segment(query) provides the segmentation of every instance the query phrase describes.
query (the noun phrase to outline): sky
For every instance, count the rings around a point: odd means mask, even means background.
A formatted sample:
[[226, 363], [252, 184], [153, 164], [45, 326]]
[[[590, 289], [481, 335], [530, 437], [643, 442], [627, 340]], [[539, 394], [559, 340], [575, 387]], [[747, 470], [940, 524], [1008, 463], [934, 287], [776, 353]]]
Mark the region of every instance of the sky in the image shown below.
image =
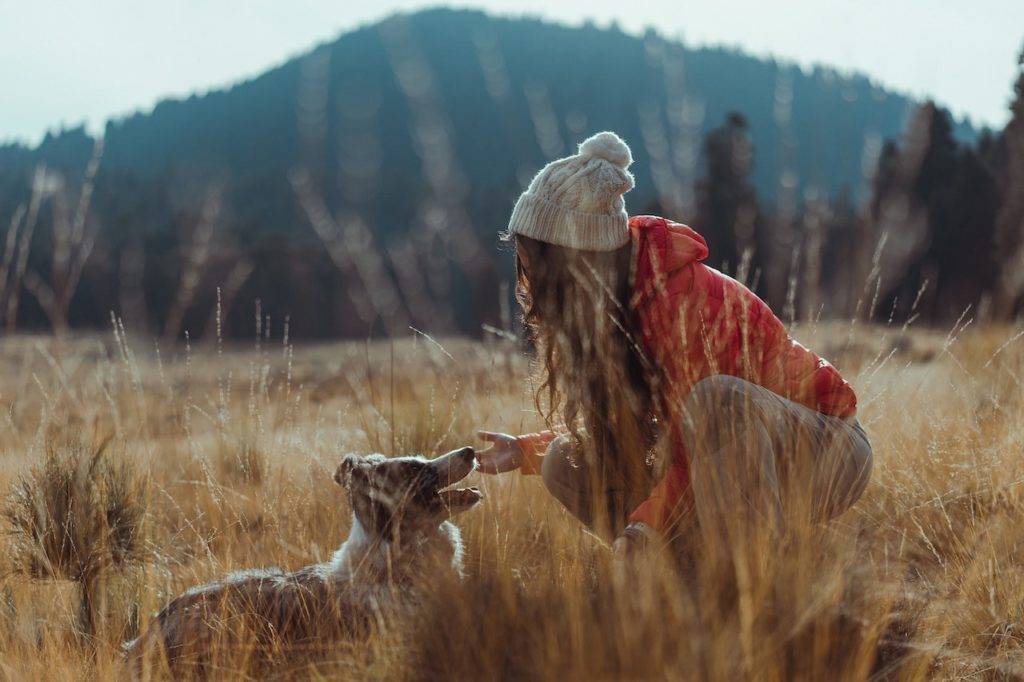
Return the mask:
[[[82, 123], [99, 132], [107, 119], [150, 108], [161, 99], [222, 87], [257, 74], [350, 29], [396, 12], [440, 4], [413, 0], [104, 0], [60, 2], [53, 0], [0, 0], [0, 141], [38, 142], [47, 131]], [[692, 45], [729, 45], [760, 56], [771, 55], [808, 67], [818, 63], [865, 73], [883, 85], [920, 97], [930, 96], [978, 124], [1000, 127], [1005, 123], [1017, 57], [1024, 43], [1024, 0], [886, 0], [716, 0], [701, 2], [682, 0], [518, 0], [468, 0], [455, 6], [474, 7], [505, 15], [532, 15], [577, 25], [588, 18], [603, 26], [614, 19], [626, 31], [639, 33], [649, 26]]]

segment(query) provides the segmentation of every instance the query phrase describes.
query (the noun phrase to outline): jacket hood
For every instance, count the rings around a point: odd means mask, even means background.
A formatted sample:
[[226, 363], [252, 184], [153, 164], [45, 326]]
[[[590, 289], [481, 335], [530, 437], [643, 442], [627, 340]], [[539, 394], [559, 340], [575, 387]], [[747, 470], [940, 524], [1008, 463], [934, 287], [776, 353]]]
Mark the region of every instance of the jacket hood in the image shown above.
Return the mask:
[[663, 272], [667, 274], [708, 258], [709, 252], [707, 244], [703, 237], [690, 227], [660, 217], [644, 215], [632, 217], [629, 221], [630, 229], [642, 243], [646, 242], [654, 247]]

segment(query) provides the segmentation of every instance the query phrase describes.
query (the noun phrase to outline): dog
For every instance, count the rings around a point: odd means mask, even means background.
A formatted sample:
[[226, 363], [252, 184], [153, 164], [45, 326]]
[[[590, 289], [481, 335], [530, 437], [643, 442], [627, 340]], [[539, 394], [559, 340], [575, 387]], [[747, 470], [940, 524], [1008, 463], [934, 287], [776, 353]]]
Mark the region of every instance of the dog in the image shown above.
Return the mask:
[[123, 645], [127, 661], [136, 675], [141, 673], [144, 662], [160, 651], [173, 673], [188, 672], [202, 674], [226, 663], [213, 660], [239, 646], [248, 648], [243, 657], [271, 662], [297, 650], [317, 648], [346, 636], [354, 636], [394, 610], [415, 604], [418, 591], [447, 571], [452, 579], [463, 578], [461, 533], [449, 518], [473, 508], [483, 497], [477, 488], [452, 488], [473, 470], [475, 455], [472, 447], [464, 447], [432, 460], [416, 456], [388, 458], [382, 455], [346, 455], [334, 474], [334, 480], [347, 491], [352, 513], [351, 531], [329, 562], [310, 566], [288, 573], [275, 568], [236, 572], [223, 580], [193, 588], [172, 600], [152, 620], [137, 639]]

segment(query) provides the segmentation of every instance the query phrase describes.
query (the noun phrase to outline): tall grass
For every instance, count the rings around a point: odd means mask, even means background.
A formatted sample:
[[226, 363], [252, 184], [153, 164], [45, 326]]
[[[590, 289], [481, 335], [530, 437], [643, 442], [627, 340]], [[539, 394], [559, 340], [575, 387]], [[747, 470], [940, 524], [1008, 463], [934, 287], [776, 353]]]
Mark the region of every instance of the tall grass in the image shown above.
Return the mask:
[[113, 461], [105, 456], [106, 444], [91, 451], [79, 444], [72, 444], [49, 446], [42, 462], [16, 483], [4, 511], [10, 530], [9, 555], [13, 570], [37, 579], [66, 580], [77, 583], [79, 602], [78, 624], [80, 633], [87, 638], [95, 637], [103, 614], [106, 582], [112, 571], [128, 572], [146, 557], [145, 519], [148, 497], [147, 481], [136, 472], [134, 462], [124, 458]]
[[[487, 499], [460, 521], [467, 549], [467, 583], [453, 584], [425, 575], [435, 588], [413, 618], [388, 621], [366, 641], [340, 643], [318, 658], [291, 660], [276, 672], [301, 677], [432, 679], [500, 678], [909, 679], [1024, 676], [1024, 457], [1024, 350], [1016, 330], [992, 329], [943, 334], [838, 326], [799, 330], [797, 336], [835, 361], [859, 389], [861, 418], [875, 446], [876, 470], [861, 502], [830, 525], [794, 528], [776, 543], [748, 548], [756, 561], [726, 567], [703, 560], [698, 543], [677, 542], [681, 554], [649, 557], [631, 572], [613, 564], [607, 546], [582, 530], [533, 477], [478, 477]], [[172, 595], [238, 568], [275, 565], [290, 569], [327, 558], [347, 532], [349, 509], [329, 474], [346, 451], [437, 452], [472, 440], [477, 426], [522, 433], [540, 427], [528, 387], [526, 362], [503, 346], [419, 337], [375, 344], [347, 343], [289, 347], [162, 348], [158, 358], [149, 344], [118, 337], [63, 341], [14, 336], [0, 340], [0, 483], [10, 496], [0, 566], [0, 669], [5, 677], [43, 679], [100, 678], [122, 674], [116, 642]], [[81, 576], [98, 564], [108, 617], [95, 619], [83, 646]], [[222, 651], [220, 676], [243, 678], [252, 672], [242, 651]], [[106, 452], [72, 445], [92, 433], [116, 435]], [[130, 536], [111, 509], [130, 509]], [[60, 522], [72, 509], [76, 523], [65, 537]], [[128, 580], [118, 566], [138, 565]]]

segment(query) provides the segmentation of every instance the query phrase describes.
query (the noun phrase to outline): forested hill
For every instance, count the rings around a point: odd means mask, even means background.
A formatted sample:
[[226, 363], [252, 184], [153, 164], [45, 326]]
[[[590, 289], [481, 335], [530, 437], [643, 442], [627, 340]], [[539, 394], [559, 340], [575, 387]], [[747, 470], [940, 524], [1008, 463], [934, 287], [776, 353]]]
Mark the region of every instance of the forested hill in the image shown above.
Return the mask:
[[[687, 49], [654, 36], [636, 37], [614, 29], [572, 28], [529, 19], [495, 18], [479, 12], [439, 10], [421, 12], [356, 30], [314, 50], [311, 56], [330, 55], [325, 70], [309, 69], [309, 56], [297, 58], [258, 77], [225, 90], [161, 103], [152, 111], [108, 124], [105, 166], [153, 174], [200, 169], [242, 174], [256, 167], [268, 172], [287, 169], [301, 157], [296, 105], [306, 64], [310, 79], [325, 77], [329, 104], [325, 109], [328, 132], [341, 133], [349, 126], [346, 115], [371, 110], [383, 141], [384, 194], [389, 193], [389, 176], [397, 180], [419, 166], [412, 137], [418, 88], [425, 88], [449, 120], [458, 163], [474, 185], [501, 187], [513, 181], [519, 168], [534, 168], [552, 153], [565, 153], [584, 133], [607, 128], [619, 131], [636, 147], [639, 202], [650, 199], [649, 164], [641, 130], [646, 126], [649, 139], [657, 127], [692, 126], [697, 140], [733, 109], [746, 115], [758, 155], [753, 177], [762, 195], [774, 195], [787, 162], [798, 179], [831, 192], [862, 184], [861, 162], [865, 141], [898, 136], [914, 103], [903, 96], [885, 91], [861, 76], [845, 76], [825, 68], [808, 71], [722, 49]], [[70, 151], [51, 139], [33, 153], [7, 148], [2, 153], [5, 166]], [[331, 144], [324, 151], [326, 160], [335, 164], [345, 145]], [[538, 136], [537, 118], [550, 120], [557, 127]]]
[[[544, 161], [570, 152], [588, 133], [615, 129], [633, 145], [637, 186], [627, 199], [633, 213], [657, 205], [685, 220], [693, 207], [691, 187], [698, 178], [701, 146], [707, 132], [722, 125], [730, 111], [743, 112], [754, 151], [752, 178], [761, 199], [769, 203], [863, 189], [883, 140], [900, 136], [915, 103], [861, 78], [819, 68], [812, 72], [722, 49], [690, 49], [652, 33], [638, 38], [613, 28], [567, 27], [530, 19], [497, 18], [475, 11], [428, 10], [360, 28], [246, 82], [199, 96], [161, 102], [151, 111], [108, 123], [91, 213], [104, 233], [87, 273], [104, 266], [120, 283], [124, 249], [140, 251], [148, 263], [139, 276], [150, 324], [176, 305], [187, 308], [184, 318], [199, 314], [173, 297], [181, 278], [182, 238], [213, 213], [210, 196], [215, 191], [218, 254], [231, 244], [252, 264], [240, 300], [260, 296], [280, 313], [309, 316], [296, 328], [312, 333], [358, 333], [363, 327], [349, 322], [359, 305], [337, 299], [357, 297], [333, 276], [319, 275], [317, 292], [288, 272], [297, 267], [319, 272], [309, 261], [316, 238], [308, 216], [314, 204], [367, 228], [357, 234], [391, 256], [377, 272], [395, 268], [395, 239], [414, 231], [458, 236], [457, 244], [420, 243], [409, 259], [439, 249], [459, 266], [453, 281], [421, 264], [430, 295], [455, 301], [449, 324], [472, 329], [492, 304], [459, 302], [461, 277], [493, 270], [494, 234], [503, 226], [516, 194]], [[0, 219], [6, 221], [26, 198], [32, 174], [41, 163], [72, 178], [81, 175], [93, 151], [93, 141], [79, 129], [48, 136], [38, 148], [0, 147]], [[114, 288], [93, 285], [89, 301], [73, 308], [83, 323], [117, 305]], [[497, 295], [489, 285], [472, 288], [478, 297]], [[974, 134], [961, 122], [958, 137]], [[34, 315], [30, 301], [22, 315]]]

